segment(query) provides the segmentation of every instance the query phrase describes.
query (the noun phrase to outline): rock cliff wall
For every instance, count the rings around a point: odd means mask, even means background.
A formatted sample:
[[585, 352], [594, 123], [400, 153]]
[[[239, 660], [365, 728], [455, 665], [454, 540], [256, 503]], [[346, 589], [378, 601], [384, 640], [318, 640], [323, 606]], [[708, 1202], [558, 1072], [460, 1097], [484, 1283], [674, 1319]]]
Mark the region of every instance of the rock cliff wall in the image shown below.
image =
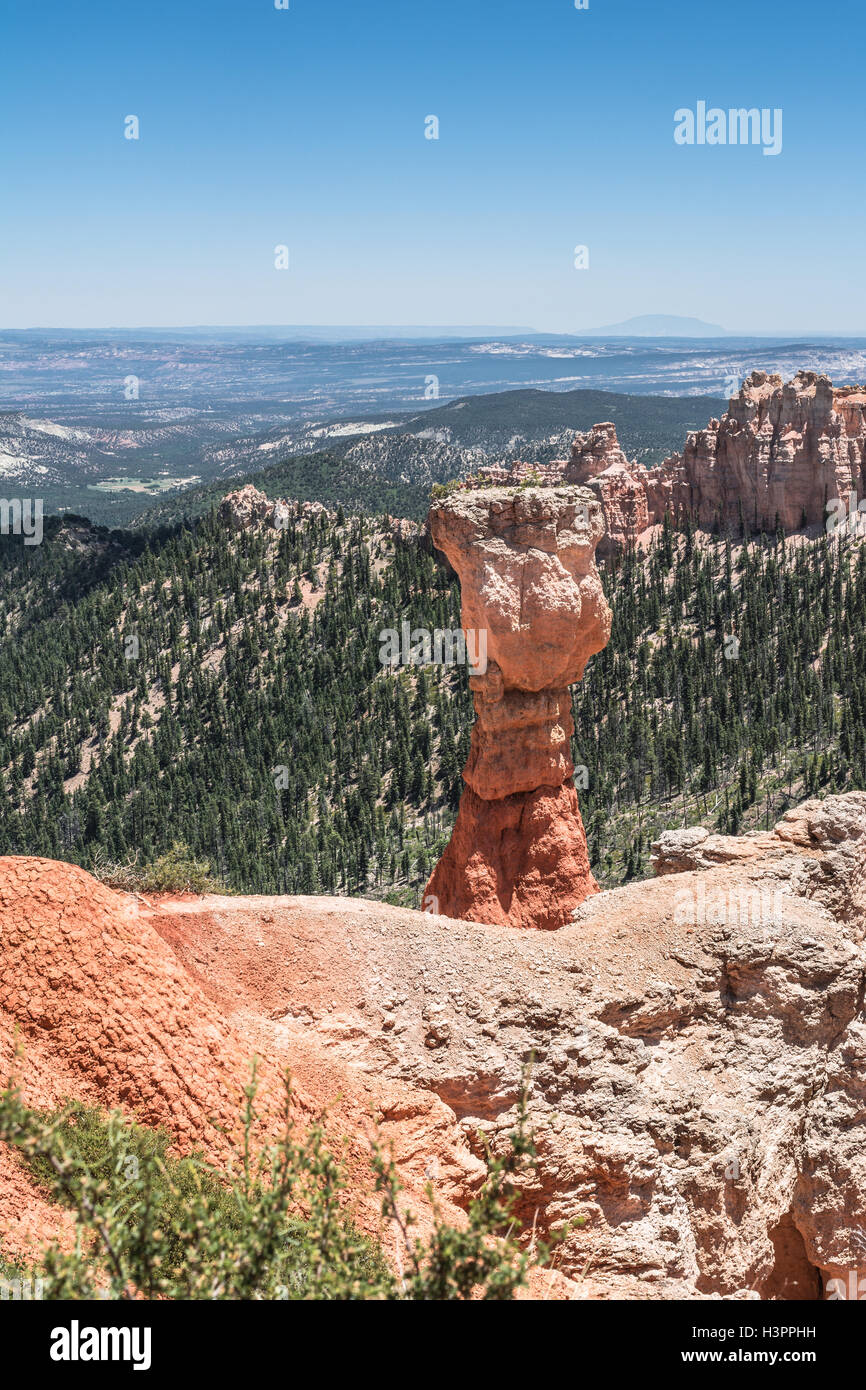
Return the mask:
[[[501, 1153], [513, 1128], [524, 1059], [533, 1055], [528, 1115], [539, 1159], [533, 1177], [523, 1183], [519, 1217], [540, 1236], [566, 1229], [556, 1260], [572, 1298], [852, 1298], [862, 1293], [866, 1242], [866, 1023], [866, 792], [804, 802], [767, 833], [727, 838], [697, 828], [666, 833], [654, 849], [660, 877], [588, 897], [556, 934], [452, 920], [356, 899], [302, 897], [134, 899], [108, 891], [75, 866], [30, 859], [0, 859], [0, 1062], [8, 1076], [16, 1040], [26, 1049], [18, 1068], [35, 1103], [52, 1104], [65, 1094], [164, 1124], [184, 1148], [220, 1139], [208, 1118], [236, 1116], [249, 1056], [257, 1053], [264, 1083], [291, 1067], [303, 1122], [339, 1097], [333, 1131], [351, 1138], [352, 1199], [375, 1231], [380, 1199], [366, 1189], [371, 1113], [419, 1205], [427, 1183], [448, 1215], [465, 1205], [483, 1177], [481, 1135]], [[0, 1156], [0, 1204], [5, 1252], [22, 1250], [40, 1211], [38, 1190], [23, 1187], [21, 1166]]]
[[828, 377], [802, 371], [786, 384], [780, 376], [754, 371], [744, 382], [721, 421], [711, 420], [706, 428], [689, 435], [682, 453], [672, 455], [657, 468], [645, 469], [627, 459], [618, 445], [615, 427], [607, 421], [576, 437], [564, 479], [591, 488], [602, 503], [607, 525], [598, 553], [607, 556], [638, 540], [647, 528], [662, 521], [667, 512], [675, 522], [690, 517], [700, 528], [739, 532], [741, 525], [772, 532], [779, 522], [786, 533], [826, 522], [826, 502], [856, 494], [859, 501], [866, 496], [866, 387], [834, 387]]

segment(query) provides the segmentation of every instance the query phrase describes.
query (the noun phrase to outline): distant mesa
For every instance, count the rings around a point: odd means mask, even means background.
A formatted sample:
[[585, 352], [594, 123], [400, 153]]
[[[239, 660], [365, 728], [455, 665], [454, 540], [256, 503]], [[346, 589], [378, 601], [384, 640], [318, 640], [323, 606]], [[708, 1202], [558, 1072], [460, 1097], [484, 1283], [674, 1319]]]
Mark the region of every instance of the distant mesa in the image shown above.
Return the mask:
[[705, 322], [695, 317], [684, 317], [669, 315], [643, 315], [630, 318], [622, 322], [579, 333], [574, 336], [587, 337], [609, 336], [638, 337], [670, 337], [693, 338], [730, 336], [727, 330], [719, 325]]

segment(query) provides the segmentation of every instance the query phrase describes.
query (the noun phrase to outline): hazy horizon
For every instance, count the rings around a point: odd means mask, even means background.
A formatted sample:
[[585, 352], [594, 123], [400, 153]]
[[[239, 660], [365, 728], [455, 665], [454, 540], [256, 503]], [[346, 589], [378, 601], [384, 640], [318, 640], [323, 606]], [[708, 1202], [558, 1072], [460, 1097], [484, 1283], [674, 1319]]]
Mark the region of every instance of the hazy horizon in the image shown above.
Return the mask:
[[143, 333], [152, 334], [258, 334], [283, 335], [292, 334], [348, 334], [349, 338], [333, 337], [331, 341], [371, 341], [381, 337], [396, 336], [407, 339], [464, 338], [521, 337], [586, 339], [618, 336], [662, 340], [666, 338], [695, 341], [752, 340], [757, 342], [806, 341], [813, 339], [866, 339], [866, 330], [844, 332], [826, 328], [802, 328], [787, 331], [722, 329], [719, 333], [657, 333], [615, 334], [612, 329], [620, 325], [607, 325], [592, 329], [556, 330], [534, 326], [423, 324], [290, 324], [278, 322], [257, 324], [239, 321], [234, 323], [185, 323], [163, 324], [144, 323], [66, 324], [11, 324], [0, 326], [0, 334], [115, 334]]

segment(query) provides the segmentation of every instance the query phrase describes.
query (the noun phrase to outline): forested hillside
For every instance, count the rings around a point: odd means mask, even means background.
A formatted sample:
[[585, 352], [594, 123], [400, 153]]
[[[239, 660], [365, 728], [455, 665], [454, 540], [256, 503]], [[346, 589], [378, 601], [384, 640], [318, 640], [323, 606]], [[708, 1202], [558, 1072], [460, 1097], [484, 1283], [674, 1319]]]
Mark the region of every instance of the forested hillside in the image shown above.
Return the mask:
[[457, 594], [426, 552], [399, 544], [370, 522], [322, 515], [300, 519], [284, 531], [228, 532], [212, 515], [200, 526], [142, 542], [67, 521], [38, 548], [3, 547], [3, 613], [7, 634], [0, 663], [0, 758], [6, 781], [0, 844], [5, 852], [38, 853], [90, 863], [99, 851], [116, 861], [136, 852], [147, 860], [182, 839], [230, 885], [254, 892], [383, 890], [414, 877], [418, 855], [428, 858], [459, 792], [459, 770], [468, 748], [469, 709], [462, 671], [385, 674], [379, 664], [379, 630], [410, 617], [417, 626], [452, 626]]
[[617, 573], [605, 572], [605, 585], [614, 614], [610, 644], [590, 662], [583, 683], [575, 688], [576, 760], [588, 768], [588, 787], [581, 794], [592, 859], [606, 880], [617, 881], [648, 872], [648, 843], [663, 827], [698, 823], [732, 834], [774, 824], [789, 806], [813, 794], [866, 788], [866, 750], [862, 735], [866, 714], [866, 545], [819, 539], [762, 537], [736, 543], [664, 529], [648, 555], [626, 555]]
[[[420, 467], [417, 474], [386, 466], [375, 456], [362, 467], [335, 451], [321, 451], [310, 454], [291, 455], [265, 469], [244, 475], [239, 482], [252, 484], [273, 499], [289, 497], [302, 501], [318, 501], [334, 508], [341, 506], [354, 513], [385, 511], [398, 516], [421, 518], [426, 514], [431, 480], [440, 470]], [[154, 502], [135, 523], [149, 529], [203, 516], [216, 506], [231, 484], [224, 479], [212, 483], [169, 493]]]
[[[473, 719], [465, 668], [381, 668], [378, 632], [386, 627], [454, 628], [459, 622], [459, 590], [415, 537], [402, 538], [385, 522], [297, 507], [289, 529], [231, 532], [212, 514], [194, 525], [144, 533], [106, 532], [75, 517], [49, 523], [42, 546], [25, 547], [13, 536], [0, 540], [0, 605], [5, 637], [0, 654], [0, 853], [35, 853], [82, 862], [152, 860], [181, 840], [238, 891], [372, 894], [414, 904], [451, 828]], [[663, 826], [699, 822], [729, 831], [773, 823], [786, 806], [814, 792], [866, 786], [863, 728], [866, 715], [866, 548], [817, 540], [702, 541], [665, 531], [648, 555], [628, 557], [604, 578], [615, 614], [611, 643], [591, 661], [574, 700], [579, 791], [596, 874], [608, 885], [648, 871], [649, 842]]]
[[[223, 447], [219, 479], [154, 499], [137, 524], [162, 524], [206, 513], [227, 490], [228, 479], [242, 474], [272, 498], [287, 497], [344, 506], [348, 510], [384, 511], [420, 520], [426, 515], [431, 484], [471, 473], [486, 463], [518, 460], [541, 463], [568, 457], [576, 430], [586, 430], [600, 420], [613, 420], [626, 455], [649, 467], [682, 448], [688, 434], [723, 412], [726, 402], [714, 397], [654, 397], [581, 389], [564, 392], [521, 390], [466, 397], [404, 417], [372, 417], [349, 424], [317, 422], [289, 432], [280, 429]], [[276, 457], [280, 460], [261, 468], [262, 459]]]

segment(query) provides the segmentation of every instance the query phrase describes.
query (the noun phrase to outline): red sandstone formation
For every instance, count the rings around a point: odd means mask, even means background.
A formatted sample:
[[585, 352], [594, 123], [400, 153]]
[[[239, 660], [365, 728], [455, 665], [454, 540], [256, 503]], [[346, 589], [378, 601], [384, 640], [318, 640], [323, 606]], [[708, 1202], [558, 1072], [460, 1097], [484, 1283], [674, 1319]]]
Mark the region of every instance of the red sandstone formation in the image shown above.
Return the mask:
[[[148, 923], [145, 900], [109, 890], [79, 868], [41, 858], [0, 858], [0, 1057], [7, 1066], [12, 1023], [20, 1032], [28, 1068], [38, 1071], [47, 1045], [63, 1080], [45, 1099], [56, 1100], [59, 1092], [82, 1099], [95, 1093], [105, 1105], [127, 1104], [144, 1123], [169, 1126], [184, 1145], [219, 1144], [214, 1120], [228, 1131], [238, 1124], [238, 1100], [249, 1079], [250, 1052], [213, 1002], [181, 970], [173, 953]], [[264, 1078], [267, 1097], [278, 1078], [271, 1071]]]
[[[13, 1076], [30, 1105], [51, 1108], [70, 1098], [108, 1110], [116, 1107], [143, 1123], [167, 1128], [179, 1150], [201, 1149], [220, 1163], [237, 1154], [243, 1100], [253, 1058], [258, 1058], [258, 1138], [263, 1142], [282, 1130], [285, 1068], [292, 1073], [293, 1117], [301, 1129], [328, 1106], [325, 1127], [336, 1152], [351, 1135], [346, 1161], [358, 1223], [372, 1234], [379, 1230], [381, 1205], [369, 1161], [369, 1116], [376, 1115], [386, 1149], [392, 1144], [406, 1185], [406, 1198], [425, 1230], [428, 1226], [425, 1167], [436, 1155], [439, 1194], [451, 1219], [460, 1219], [450, 1199], [454, 1190], [471, 1190], [485, 1170], [448, 1123], [453, 1118], [433, 1094], [348, 1070], [320, 1037], [309, 1037], [307, 1001], [295, 1017], [296, 986], [290, 980], [300, 945], [316, 946], [316, 914], [300, 923], [297, 898], [150, 898], [112, 891], [76, 866], [33, 857], [0, 857], [0, 1088]], [[28, 1181], [26, 1168], [0, 1143], [0, 1243], [4, 1257], [20, 1255], [31, 1264], [45, 1239], [70, 1240], [70, 1219]], [[333, 984], [335, 956], [325, 967], [302, 968], [300, 978]], [[330, 997], [321, 1004], [337, 1035], [341, 1026]], [[337, 900], [314, 899], [320, 911]]]
[[702, 527], [738, 525], [740, 513], [749, 527], [773, 531], [778, 520], [787, 534], [807, 525], [824, 525], [827, 500], [847, 497], [852, 490], [862, 497], [866, 488], [866, 389], [858, 387], [834, 388], [828, 377], [802, 371], [784, 385], [780, 376], [754, 371], [731, 401], [722, 422], [711, 421], [706, 429], [689, 436], [682, 455], [674, 455], [648, 474], [649, 511], [660, 521], [666, 509], [673, 514], [688, 514]]
[[584, 830], [572, 781], [570, 684], [581, 679], [588, 658], [607, 644], [611, 619], [593, 557], [604, 525], [600, 506], [590, 493], [571, 486], [520, 489], [491, 487], [458, 492], [434, 505], [429, 516], [432, 537], [461, 579], [463, 629], [487, 633], [487, 670], [470, 676], [477, 717], [464, 779], [467, 784], [451, 841], [425, 890], [438, 912], [449, 917], [527, 927], [556, 928], [567, 922], [574, 907], [598, 889], [590, 871]]
[[638, 539], [642, 532], [669, 513], [675, 521], [689, 517], [701, 528], [737, 529], [742, 525], [773, 532], [779, 522], [786, 533], [825, 523], [828, 500], [866, 497], [866, 387], [834, 388], [828, 377], [801, 371], [786, 385], [779, 376], [755, 371], [746, 379], [721, 421], [711, 420], [706, 428], [689, 435], [683, 453], [672, 455], [657, 468], [646, 470], [627, 460], [618, 445], [614, 425], [605, 422], [576, 437], [565, 480], [591, 487], [602, 503], [608, 530], [598, 554], [607, 555]]
[[598, 547], [598, 555], [603, 559], [615, 553], [648, 529], [651, 522], [647, 497], [647, 471], [628, 460], [618, 443], [615, 425], [609, 421], [593, 425], [590, 432], [576, 435], [573, 445], [571, 459], [565, 470], [566, 481], [591, 486], [602, 505], [606, 526]]

